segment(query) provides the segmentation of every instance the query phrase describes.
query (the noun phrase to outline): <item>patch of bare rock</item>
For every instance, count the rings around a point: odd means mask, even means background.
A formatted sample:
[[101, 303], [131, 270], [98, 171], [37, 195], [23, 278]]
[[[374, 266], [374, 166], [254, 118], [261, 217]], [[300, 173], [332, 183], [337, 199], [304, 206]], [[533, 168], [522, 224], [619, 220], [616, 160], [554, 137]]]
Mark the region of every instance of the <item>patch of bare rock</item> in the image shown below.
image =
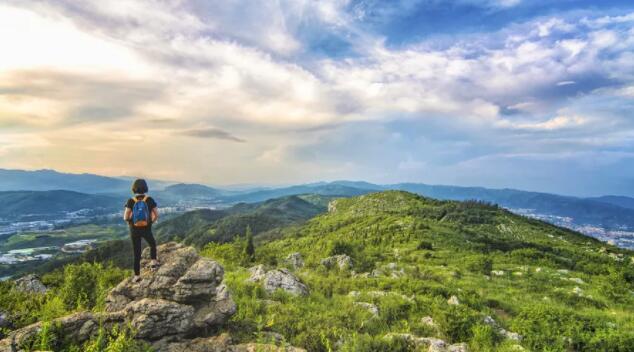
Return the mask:
[[263, 287], [267, 292], [271, 293], [279, 289], [283, 290], [293, 295], [299, 295], [304, 296], [309, 294], [309, 289], [301, 280], [287, 269], [285, 268], [275, 269], [267, 271], [262, 264], [249, 268], [250, 276], [246, 281], [253, 282], [258, 282], [262, 283]]

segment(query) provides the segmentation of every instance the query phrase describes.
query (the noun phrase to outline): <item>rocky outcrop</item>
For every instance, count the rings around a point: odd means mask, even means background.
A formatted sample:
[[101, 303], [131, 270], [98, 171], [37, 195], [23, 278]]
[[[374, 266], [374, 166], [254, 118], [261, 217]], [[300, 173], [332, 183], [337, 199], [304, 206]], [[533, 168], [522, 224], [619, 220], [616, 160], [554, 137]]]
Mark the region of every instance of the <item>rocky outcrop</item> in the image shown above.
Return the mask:
[[[213, 260], [200, 257], [194, 248], [175, 243], [168, 243], [158, 247], [159, 258], [162, 264], [157, 270], [149, 267], [149, 251], [143, 253], [141, 278], [137, 283], [130, 278], [124, 280], [111, 291], [106, 299], [106, 312], [102, 313], [83, 312], [56, 319], [52, 323], [65, 338], [80, 344], [89, 339], [97, 333], [100, 325], [106, 328], [110, 328], [115, 325], [130, 325], [136, 332], [136, 337], [149, 342], [159, 351], [179, 351], [180, 346], [203, 346], [202, 340], [189, 340], [193, 337], [205, 337], [227, 321], [236, 311], [236, 307], [226, 287], [221, 283], [223, 278], [223, 268]], [[42, 329], [42, 323], [37, 323], [10, 333], [8, 338], [0, 342], [0, 352], [17, 351], [24, 349]], [[194, 347], [180, 350], [197, 351]], [[217, 350], [206, 348], [197, 350], [212, 351]]]
[[281, 289], [293, 295], [309, 295], [309, 288], [304, 284], [294, 275], [286, 269], [276, 269], [267, 272], [264, 277], [263, 282], [263, 287], [267, 292], [271, 293], [279, 289]]
[[271, 293], [279, 289], [281, 289], [293, 295], [309, 295], [309, 288], [296, 276], [287, 269], [283, 268], [279, 269], [275, 269], [268, 271], [265, 269], [264, 265], [261, 264], [256, 266], [249, 268], [250, 277], [246, 280], [247, 282], [262, 283], [264, 288], [267, 292]]
[[322, 259], [320, 263], [328, 269], [334, 268], [335, 266], [340, 270], [348, 270], [352, 268], [352, 258], [347, 255], [343, 254], [341, 255], [337, 255], [329, 257]]
[[45, 285], [40, 281], [39, 277], [33, 274], [30, 274], [15, 280], [16, 289], [20, 291], [32, 293], [39, 293], [41, 294], [46, 293], [47, 289]]

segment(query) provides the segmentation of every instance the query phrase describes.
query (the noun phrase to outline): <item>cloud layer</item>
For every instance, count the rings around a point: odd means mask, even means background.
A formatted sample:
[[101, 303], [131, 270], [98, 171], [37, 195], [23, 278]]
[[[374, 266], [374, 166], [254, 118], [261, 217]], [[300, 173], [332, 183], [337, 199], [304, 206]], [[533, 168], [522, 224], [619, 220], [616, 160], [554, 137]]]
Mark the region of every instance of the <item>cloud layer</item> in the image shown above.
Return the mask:
[[[566, 2], [565, 6], [540, 1], [456, 0], [451, 3], [426, 0], [403, 0], [395, 2], [333, 0], [314, 2], [295, 0], [263, 2], [258, 6], [239, 0], [216, 3], [193, 0], [166, 1], [130, 0], [113, 3], [94, 1], [9, 1], [0, 6], [0, 40], [5, 54], [0, 59], [0, 167], [32, 168], [42, 167], [113, 174], [142, 174], [149, 168], [160, 171], [158, 177], [210, 183], [285, 183], [322, 179], [361, 178], [379, 182], [415, 181], [527, 188], [577, 194], [620, 193], [634, 195], [634, 187], [627, 186], [632, 175], [632, 112], [634, 83], [634, 6], [621, 1], [607, 1], [603, 7], [590, 12], [590, 1]], [[140, 143], [148, 147], [147, 155], [125, 153]], [[427, 25], [446, 16], [461, 23]]]

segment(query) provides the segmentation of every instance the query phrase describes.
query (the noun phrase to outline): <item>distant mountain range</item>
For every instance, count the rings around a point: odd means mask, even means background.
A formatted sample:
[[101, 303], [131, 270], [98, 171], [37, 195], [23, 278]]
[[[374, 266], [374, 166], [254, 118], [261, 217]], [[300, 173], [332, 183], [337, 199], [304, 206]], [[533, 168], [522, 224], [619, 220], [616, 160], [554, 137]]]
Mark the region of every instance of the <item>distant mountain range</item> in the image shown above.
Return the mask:
[[[53, 170], [39, 170], [33, 171], [0, 169], [0, 191], [38, 191], [61, 190], [67, 190], [84, 193], [100, 194], [111, 193], [129, 193], [132, 178], [128, 177], [110, 177], [84, 173], [84, 174], [61, 173]], [[151, 181], [156, 189], [163, 189], [170, 182], [158, 181]]]
[[[478, 200], [497, 204], [503, 207], [530, 213], [566, 218], [578, 225], [589, 225], [601, 227], [610, 230], [634, 230], [634, 198], [622, 196], [607, 196], [591, 198], [583, 198], [509, 189], [491, 189], [479, 187], [466, 187], [409, 183], [381, 185], [358, 181], [343, 181], [312, 183], [285, 187], [257, 188], [242, 190], [228, 190], [197, 184], [173, 184], [161, 181], [150, 181], [152, 194], [162, 206], [177, 204], [188, 204], [193, 206], [220, 205], [228, 206], [239, 203], [257, 203], [272, 199], [296, 195], [313, 195], [329, 197], [348, 197], [386, 190], [402, 190], [442, 200]], [[66, 174], [48, 170], [31, 171], [11, 170], [0, 170], [0, 190], [20, 190], [43, 191], [57, 189], [94, 194], [116, 194], [119, 198], [129, 194], [130, 179], [109, 177], [87, 174]], [[6, 203], [0, 199], [3, 204], [13, 204], [9, 210], [4, 209], [2, 213], [19, 212], [21, 204], [28, 204], [27, 197], [43, 197], [43, 193], [22, 194], [24, 203]], [[61, 197], [59, 202], [50, 202], [49, 209], [56, 210], [56, 204], [60, 204], [60, 209], [67, 209], [68, 194], [52, 193], [49, 198]], [[90, 198], [78, 196], [81, 200], [70, 204], [115, 204], [120, 208], [121, 199], [116, 202], [109, 198], [98, 201], [83, 200]]]
[[26, 218], [35, 218], [43, 216], [50, 216], [65, 212], [73, 212], [85, 209], [100, 210], [104, 213], [122, 209], [124, 202], [119, 198], [107, 195], [100, 195], [80, 193], [72, 191], [60, 190], [54, 191], [10, 191], [0, 192], [0, 218], [19, 220], [23, 220]]

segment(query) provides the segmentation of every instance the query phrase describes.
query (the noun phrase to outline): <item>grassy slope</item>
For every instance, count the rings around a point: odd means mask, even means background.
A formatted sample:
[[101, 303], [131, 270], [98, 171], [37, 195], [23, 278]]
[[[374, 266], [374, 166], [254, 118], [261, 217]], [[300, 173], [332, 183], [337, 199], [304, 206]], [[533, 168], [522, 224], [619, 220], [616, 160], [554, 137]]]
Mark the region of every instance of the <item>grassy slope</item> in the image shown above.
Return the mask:
[[[287, 230], [284, 238], [257, 246], [255, 262], [284, 267], [283, 258], [291, 252], [301, 252], [307, 265], [295, 273], [312, 289], [310, 296], [297, 298], [278, 293], [269, 296], [257, 285], [243, 282], [248, 276], [244, 259], [240, 255], [240, 244], [209, 245], [204, 253], [225, 263], [227, 270], [226, 278], [240, 307], [231, 327], [238, 336], [249, 340], [262, 331], [275, 331], [283, 334], [291, 344], [304, 347], [311, 351], [325, 351], [336, 346], [342, 350], [399, 349], [396, 345], [386, 345], [382, 337], [389, 332], [407, 332], [422, 336], [437, 336], [453, 342], [468, 342], [475, 351], [510, 350], [513, 342], [504, 339], [482, 323], [483, 316], [490, 315], [504, 327], [524, 335], [523, 346], [531, 350], [627, 351], [634, 349], [634, 309], [632, 252], [616, 248], [567, 230], [514, 215], [498, 208], [477, 203], [442, 202], [403, 192], [383, 192], [350, 199], [337, 200], [335, 210], [313, 219], [303, 226]], [[342, 252], [352, 255], [355, 273], [327, 270], [318, 264], [323, 257]], [[380, 314], [374, 318], [353, 301], [371, 302], [378, 306]], [[420, 322], [424, 316], [432, 316], [438, 327], [432, 328]], [[446, 301], [453, 294], [462, 302], [457, 306], [448, 305]], [[391, 292], [384, 296], [372, 296], [371, 290]], [[500, 276], [490, 275], [489, 262], [495, 271], [504, 271]], [[369, 278], [364, 274], [377, 269], [378, 277]], [[360, 298], [349, 297], [350, 291], [360, 291]]]
[[281, 227], [307, 220], [324, 211], [325, 207], [313, 204], [296, 196], [280, 198], [256, 204], [248, 204], [242, 203], [225, 210], [200, 210], [189, 212], [171, 220], [165, 222], [156, 227], [156, 233], [159, 240], [165, 240], [177, 238], [181, 239], [186, 243], [202, 247], [205, 243], [230, 241], [237, 235], [244, 235], [247, 227], [251, 227], [252, 231], [256, 235]]

